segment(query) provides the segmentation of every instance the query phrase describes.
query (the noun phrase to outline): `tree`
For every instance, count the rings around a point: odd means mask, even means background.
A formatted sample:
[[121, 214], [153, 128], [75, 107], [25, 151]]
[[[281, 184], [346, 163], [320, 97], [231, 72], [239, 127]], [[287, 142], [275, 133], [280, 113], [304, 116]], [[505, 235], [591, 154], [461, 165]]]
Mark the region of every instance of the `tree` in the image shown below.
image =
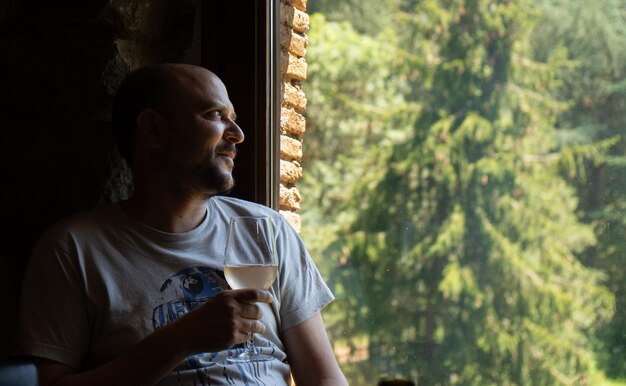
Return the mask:
[[[327, 205], [325, 214], [334, 219], [348, 211], [347, 220], [332, 228], [324, 245], [326, 256], [333, 265], [329, 280], [342, 300], [351, 304], [344, 312], [335, 310], [330, 331], [337, 337], [347, 332], [354, 347], [365, 342], [369, 348], [370, 365], [377, 373], [390, 368], [417, 377], [427, 385], [542, 385], [584, 383], [593, 361], [588, 342], [593, 325], [611, 317], [614, 298], [599, 282], [602, 274], [581, 264], [575, 256], [596, 243], [592, 228], [578, 220], [576, 193], [558, 173], [559, 153], [555, 153], [554, 128], [557, 116], [568, 106], [554, 94], [561, 81], [559, 71], [570, 63], [559, 49], [540, 63], [532, 57], [529, 36], [536, 20], [529, 1], [430, 0], [386, 2], [396, 19], [398, 41], [395, 67], [404, 69], [399, 89], [403, 99], [423, 108], [409, 117], [414, 121], [406, 141], [392, 141], [375, 156], [385, 164], [383, 172], [347, 182], [355, 197], [345, 205]], [[367, 89], [368, 81], [359, 70], [340, 72], [341, 78], [329, 79], [337, 62], [309, 52], [311, 82], [340, 84], [343, 75], [353, 79], [358, 90]], [[335, 133], [337, 125], [327, 125], [309, 112], [308, 123], [322, 132]], [[339, 100], [324, 90], [329, 99], [320, 106], [320, 111], [341, 110]], [[311, 48], [317, 44], [311, 31]], [[369, 160], [367, 171], [377, 162]], [[350, 131], [358, 136], [365, 131]]]
[[626, 212], [626, 144], [623, 134], [626, 123], [624, 112], [626, 105], [626, 4], [623, 0], [604, 0], [591, 2], [575, 0], [569, 1], [565, 8], [560, 0], [542, 1], [543, 17], [532, 34], [538, 43], [535, 47], [535, 56], [542, 58], [558, 50], [566, 49], [568, 59], [574, 64], [563, 72], [563, 83], [557, 90], [558, 94], [572, 102], [566, 114], [562, 114], [557, 121], [559, 144], [567, 155], [562, 161], [563, 174], [576, 187], [580, 202], [579, 206], [584, 221], [592, 225], [599, 241], [596, 247], [590, 249], [580, 257], [586, 265], [600, 269], [606, 273], [605, 283], [615, 295], [617, 303], [614, 317], [610, 325], [598, 330], [602, 343], [599, 351], [602, 365], [610, 376], [626, 378], [626, 335], [624, 327], [626, 323], [626, 254], [623, 247], [623, 236], [626, 232], [625, 216]]
[[[303, 167], [307, 171], [299, 187], [307, 193], [304, 199], [305, 214], [309, 220], [303, 232], [310, 237], [317, 237], [317, 242], [311, 243], [316, 247], [339, 227], [346, 227], [353, 219], [355, 211], [351, 210], [352, 187], [365, 175], [371, 179], [378, 178], [370, 172], [383, 169], [382, 162], [388, 154], [392, 144], [406, 139], [411, 123], [419, 109], [416, 104], [407, 102], [404, 98], [406, 84], [395, 70], [401, 53], [398, 49], [396, 38], [392, 31], [387, 30], [374, 37], [363, 35], [354, 30], [348, 22], [330, 22], [321, 14], [313, 14], [311, 18], [310, 45], [308, 54], [310, 75], [305, 86], [309, 103], [306, 113], [307, 121], [307, 133], [304, 143]], [[328, 216], [335, 217], [335, 227], [321, 232], [315, 225]]]
[[371, 36], [375, 36], [389, 27], [392, 21], [392, 14], [393, 10], [390, 6], [394, 0], [343, 0], [339, 2], [335, 0], [315, 0], [308, 3], [308, 12], [312, 14], [316, 13], [325, 15], [332, 22], [357, 21], [359, 22], [352, 23], [350, 28], [361, 34]]

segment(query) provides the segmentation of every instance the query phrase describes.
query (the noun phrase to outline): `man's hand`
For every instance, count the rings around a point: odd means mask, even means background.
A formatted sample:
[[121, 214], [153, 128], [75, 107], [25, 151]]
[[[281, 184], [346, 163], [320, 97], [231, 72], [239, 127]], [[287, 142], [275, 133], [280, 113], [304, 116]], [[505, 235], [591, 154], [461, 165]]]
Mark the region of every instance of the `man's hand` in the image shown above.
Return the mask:
[[246, 342], [249, 333], [263, 333], [266, 328], [260, 321], [263, 313], [257, 303], [270, 303], [273, 299], [269, 292], [255, 289], [243, 289], [241, 290], [225, 290], [209, 300], [202, 306], [190, 312], [173, 323], [171, 327], [176, 329], [176, 334], [180, 339], [179, 343], [184, 345], [183, 349], [191, 355], [200, 352], [213, 352], [227, 349], [236, 344]]

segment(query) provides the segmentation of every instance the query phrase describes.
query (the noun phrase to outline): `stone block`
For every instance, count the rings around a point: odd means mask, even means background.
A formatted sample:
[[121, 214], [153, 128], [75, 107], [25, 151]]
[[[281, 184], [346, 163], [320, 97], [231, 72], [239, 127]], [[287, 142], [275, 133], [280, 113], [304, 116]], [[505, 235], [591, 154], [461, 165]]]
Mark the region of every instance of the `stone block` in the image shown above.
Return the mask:
[[284, 161], [286, 160], [280, 160], [280, 180], [281, 184], [287, 185], [291, 185], [295, 184], [297, 180], [301, 178], [303, 174], [303, 170], [301, 166], [294, 162]]
[[287, 0], [289, 4], [301, 11], [305, 12], [307, 8], [307, 0]]
[[287, 136], [281, 135], [280, 142], [280, 155], [281, 159], [288, 160], [292, 160], [299, 161], [302, 159], [303, 151], [302, 143], [300, 140], [293, 138]]
[[305, 130], [305, 119], [302, 115], [297, 113], [291, 109], [283, 108], [282, 107], [280, 121], [281, 133], [286, 134], [293, 136], [298, 137], [304, 134]]
[[281, 46], [286, 50], [296, 56], [301, 57], [305, 56], [308, 42], [306, 35], [295, 33], [289, 28], [281, 25], [280, 30], [280, 38]]
[[147, 38], [156, 39], [162, 37], [166, 26], [167, 17], [171, 14], [170, 8], [172, 4], [166, 0], [150, 0], [146, 1], [140, 0], [112, 0], [110, 4], [111, 9], [117, 14], [117, 18], [121, 23], [125, 30], [131, 34], [136, 36], [138, 35]]
[[297, 111], [306, 110], [307, 101], [306, 96], [300, 85], [295, 85], [289, 82], [282, 82], [282, 98], [283, 102], [293, 107]]
[[280, 22], [285, 25], [300, 33], [304, 33], [308, 31], [309, 25], [309, 16], [304, 12], [292, 6], [287, 4], [281, 3], [280, 14]]
[[279, 205], [279, 209], [284, 210], [294, 210], [296, 211], [300, 209], [301, 199], [300, 193], [296, 187], [287, 187], [281, 184], [280, 187]]
[[286, 51], [281, 51], [280, 64], [281, 68], [281, 72], [282, 76], [293, 80], [302, 81], [306, 79], [307, 75], [307, 64], [304, 58], [299, 58], [291, 54]]
[[115, 42], [120, 56], [131, 71], [146, 65], [157, 62], [164, 56], [164, 45], [159, 44], [157, 41], [131, 40], [127, 40], [117, 39]]

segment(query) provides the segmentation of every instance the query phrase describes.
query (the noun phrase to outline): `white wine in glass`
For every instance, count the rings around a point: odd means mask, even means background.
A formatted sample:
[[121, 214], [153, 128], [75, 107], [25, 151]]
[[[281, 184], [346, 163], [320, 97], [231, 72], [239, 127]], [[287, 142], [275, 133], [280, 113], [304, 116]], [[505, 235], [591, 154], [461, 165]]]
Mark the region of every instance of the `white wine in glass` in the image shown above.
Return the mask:
[[[224, 273], [226, 280], [232, 289], [254, 288], [268, 290], [276, 279], [278, 262], [275, 244], [274, 226], [270, 217], [249, 217], [233, 217], [230, 222], [228, 237], [225, 250]], [[228, 361], [239, 362], [267, 361], [276, 359], [272, 356], [260, 354], [253, 341], [253, 334], [249, 333], [245, 351], [238, 356], [228, 357]]]
[[277, 265], [234, 265], [232, 266], [225, 266], [224, 271], [226, 279], [232, 289], [254, 288], [268, 290], [271, 286], [275, 279], [277, 271]]

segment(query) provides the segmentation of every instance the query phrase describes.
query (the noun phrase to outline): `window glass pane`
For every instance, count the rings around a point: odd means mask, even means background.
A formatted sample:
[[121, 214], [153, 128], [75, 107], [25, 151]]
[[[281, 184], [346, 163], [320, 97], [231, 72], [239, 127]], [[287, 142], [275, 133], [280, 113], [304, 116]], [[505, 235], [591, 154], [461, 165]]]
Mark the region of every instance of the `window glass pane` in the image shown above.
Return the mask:
[[351, 385], [371, 385], [383, 377], [400, 376], [421, 385], [626, 385], [626, 248], [626, 164], [624, 134], [626, 126], [626, 0], [490, 0], [309, 0], [310, 28], [308, 35], [307, 126], [303, 164], [306, 176], [301, 180], [303, 236], [338, 299], [323, 313], [338, 357]]

